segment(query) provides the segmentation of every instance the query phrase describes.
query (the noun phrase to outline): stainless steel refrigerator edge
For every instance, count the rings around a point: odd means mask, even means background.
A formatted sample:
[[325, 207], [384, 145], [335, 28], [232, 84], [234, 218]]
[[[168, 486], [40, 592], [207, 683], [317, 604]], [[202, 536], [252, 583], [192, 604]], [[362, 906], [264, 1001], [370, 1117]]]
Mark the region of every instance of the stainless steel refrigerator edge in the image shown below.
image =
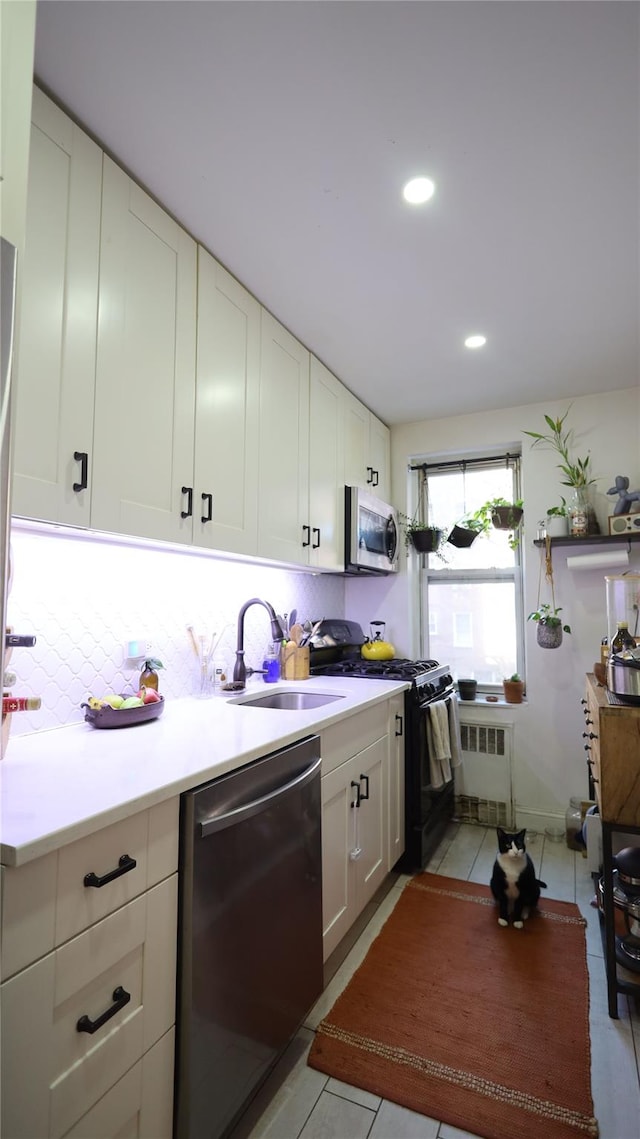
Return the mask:
[[219, 1139], [231, 1130], [323, 989], [320, 740], [310, 737], [181, 796], [178, 991], [175, 1136], [179, 1139]]
[[6, 624], [9, 543], [11, 446], [10, 441], [11, 411], [11, 375], [15, 308], [16, 248], [4, 238], [0, 238], [0, 578], [0, 592], [2, 612], [3, 655], [4, 651], [4, 631]]

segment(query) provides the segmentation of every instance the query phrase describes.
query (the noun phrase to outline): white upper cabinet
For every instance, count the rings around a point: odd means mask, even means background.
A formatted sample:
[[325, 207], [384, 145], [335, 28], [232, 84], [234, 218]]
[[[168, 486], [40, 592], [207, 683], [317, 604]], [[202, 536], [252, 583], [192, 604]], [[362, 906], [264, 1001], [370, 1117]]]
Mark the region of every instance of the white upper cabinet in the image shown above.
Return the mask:
[[258, 491], [258, 437], [261, 305], [202, 247], [198, 247], [198, 308], [193, 540], [198, 545], [246, 554], [255, 554], [257, 549]]
[[102, 167], [102, 151], [38, 89], [34, 87], [27, 213], [27, 238], [23, 272], [22, 302], [18, 320], [17, 382], [15, 388], [13, 514], [81, 526], [90, 524], [94, 396]]
[[263, 308], [262, 313], [261, 344], [259, 460], [259, 526], [258, 553], [264, 557], [291, 563], [308, 564], [311, 544], [311, 523], [308, 516], [309, 488], [309, 352]]
[[311, 544], [309, 548], [309, 564], [319, 568], [340, 571], [344, 569], [344, 445], [342, 410], [343, 386], [315, 357], [311, 356], [310, 367], [309, 466], [309, 506], [308, 515], [311, 528]]
[[196, 242], [118, 167], [117, 165], [104, 156], [93, 470], [92, 526], [104, 530], [170, 541], [192, 542], [193, 517], [197, 509], [193, 481], [196, 321]]
[[364, 487], [384, 501], [388, 500], [390, 493], [390, 430], [345, 388], [343, 402], [343, 409], [345, 440], [344, 446], [345, 462], [345, 485]]

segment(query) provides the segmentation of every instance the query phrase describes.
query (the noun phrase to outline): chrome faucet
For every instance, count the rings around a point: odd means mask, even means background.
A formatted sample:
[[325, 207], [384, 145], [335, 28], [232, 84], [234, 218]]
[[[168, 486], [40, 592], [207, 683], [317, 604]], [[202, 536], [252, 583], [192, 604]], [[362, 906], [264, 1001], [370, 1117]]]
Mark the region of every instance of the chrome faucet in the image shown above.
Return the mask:
[[244, 688], [248, 671], [252, 672], [257, 670], [247, 670], [244, 660], [244, 620], [247, 610], [254, 605], [260, 605], [266, 609], [269, 614], [271, 623], [271, 633], [273, 641], [282, 641], [284, 633], [279, 619], [270, 603], [258, 598], [252, 598], [245, 603], [240, 610], [238, 618], [236, 658], [233, 675], [234, 686], [240, 686]]

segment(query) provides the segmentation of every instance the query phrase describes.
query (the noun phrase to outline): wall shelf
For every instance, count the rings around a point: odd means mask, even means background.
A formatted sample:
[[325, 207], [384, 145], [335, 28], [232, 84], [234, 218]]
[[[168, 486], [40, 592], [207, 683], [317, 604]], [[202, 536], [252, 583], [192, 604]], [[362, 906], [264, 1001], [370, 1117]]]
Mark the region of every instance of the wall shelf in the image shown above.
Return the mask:
[[[555, 537], [551, 537], [550, 542], [552, 547], [559, 546], [574, 546], [588, 544], [599, 545], [633, 543], [640, 541], [640, 532], [633, 531], [619, 535], [590, 535], [583, 537], [573, 537], [569, 536]], [[533, 545], [540, 547], [545, 545], [547, 539], [534, 539]]]

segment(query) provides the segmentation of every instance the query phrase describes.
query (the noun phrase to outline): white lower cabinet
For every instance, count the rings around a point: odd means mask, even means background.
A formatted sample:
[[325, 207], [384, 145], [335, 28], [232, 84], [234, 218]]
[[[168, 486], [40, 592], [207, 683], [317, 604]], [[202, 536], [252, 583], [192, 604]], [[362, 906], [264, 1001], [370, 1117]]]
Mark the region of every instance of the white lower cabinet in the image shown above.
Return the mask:
[[175, 922], [177, 902], [177, 873], [6, 982], [2, 987], [2, 1035], [11, 1045], [2, 1052], [2, 1134], [9, 1139], [31, 1139], [35, 1136], [61, 1137], [113, 1087], [175, 1023], [176, 941], [164, 934]]
[[0, 988], [1, 1034], [1, 1127], [2, 1139], [61, 1139], [69, 1134], [82, 1139], [170, 1139], [172, 1122], [173, 1066], [177, 948], [177, 902], [178, 798], [161, 803], [18, 868], [2, 867], [2, 952], [3, 982]]
[[142, 1139], [147, 1136], [156, 1139], [171, 1139], [173, 1127], [173, 1094], [175, 1031], [173, 1027], [122, 1077], [66, 1135], [63, 1139]]
[[[324, 960], [331, 954], [386, 876], [388, 868], [388, 763], [389, 739], [386, 733], [322, 777], [323, 915]], [[323, 743], [323, 764], [326, 757]]]

